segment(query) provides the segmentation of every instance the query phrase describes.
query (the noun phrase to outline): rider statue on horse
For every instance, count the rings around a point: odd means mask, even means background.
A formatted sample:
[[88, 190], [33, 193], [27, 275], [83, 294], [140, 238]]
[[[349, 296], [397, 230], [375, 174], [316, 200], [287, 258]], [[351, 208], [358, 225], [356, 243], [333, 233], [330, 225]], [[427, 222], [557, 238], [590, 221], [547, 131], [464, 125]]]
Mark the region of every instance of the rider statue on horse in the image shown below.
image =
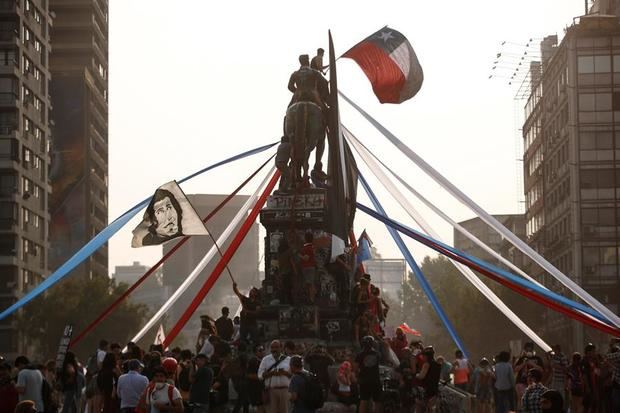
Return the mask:
[[[328, 82], [319, 71], [310, 67], [310, 62], [308, 54], [299, 56], [300, 68], [291, 75], [288, 86], [293, 95], [288, 107], [284, 123], [284, 134], [276, 158], [276, 166], [283, 172], [279, 191], [285, 191], [302, 186], [309, 186], [309, 156], [316, 147], [315, 162], [311, 175], [315, 183], [324, 183], [327, 177], [322, 170], [322, 157], [325, 147], [325, 136], [328, 112], [327, 102], [329, 94]], [[291, 163], [289, 168], [287, 154], [290, 158]]]

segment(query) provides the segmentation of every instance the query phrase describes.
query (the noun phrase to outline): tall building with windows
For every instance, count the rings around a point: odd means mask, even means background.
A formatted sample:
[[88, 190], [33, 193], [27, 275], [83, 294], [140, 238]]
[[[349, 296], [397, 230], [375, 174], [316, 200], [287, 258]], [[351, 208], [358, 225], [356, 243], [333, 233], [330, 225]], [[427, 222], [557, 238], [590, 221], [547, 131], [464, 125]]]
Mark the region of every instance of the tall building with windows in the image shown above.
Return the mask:
[[[556, 36], [548, 36], [541, 42], [541, 61], [531, 65], [532, 91], [525, 107], [525, 122], [523, 126], [524, 150], [524, 183], [526, 199], [526, 241], [562, 272], [570, 277], [611, 310], [618, 314], [620, 299], [619, 248], [620, 242], [620, 24], [617, 16], [609, 15], [613, 2], [603, 2], [606, 14], [589, 14], [581, 17], [577, 23], [566, 29], [565, 36], [559, 44]], [[554, 312], [548, 312], [546, 323], [548, 337], [558, 339], [571, 337], [573, 349], [581, 348], [585, 340], [595, 341], [599, 338], [594, 331], [572, 322]], [[529, 273], [542, 279], [546, 285], [556, 290], [566, 292], [554, 279], [532, 264]]]
[[[54, 270], [69, 258], [82, 246], [107, 225], [108, 205], [108, 77], [108, 0], [46, 0], [55, 16], [51, 33], [52, 53], [50, 57], [50, 68], [52, 76], [50, 91], [52, 102], [53, 137], [51, 178], [53, 191], [50, 203], [51, 222], [50, 231], [50, 268]], [[103, 246], [75, 271], [89, 277], [108, 275], [108, 260], [107, 247]]]
[[[50, 133], [48, 114], [50, 107], [48, 84], [50, 77], [48, 59], [50, 51], [49, 28], [51, 21], [46, 1], [23, 0], [19, 1], [0, 1], [0, 308], [6, 308], [48, 275], [48, 226], [50, 218], [48, 211], [48, 200], [51, 188], [48, 178]], [[15, 327], [14, 316], [0, 321], [0, 353], [10, 356], [24, 352], [26, 348]]]

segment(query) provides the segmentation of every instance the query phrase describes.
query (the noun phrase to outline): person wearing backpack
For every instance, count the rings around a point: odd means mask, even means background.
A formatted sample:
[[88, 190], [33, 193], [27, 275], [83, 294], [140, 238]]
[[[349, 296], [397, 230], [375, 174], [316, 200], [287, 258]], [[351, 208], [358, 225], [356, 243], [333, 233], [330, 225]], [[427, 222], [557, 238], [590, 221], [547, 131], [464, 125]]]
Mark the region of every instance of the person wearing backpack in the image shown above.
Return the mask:
[[174, 386], [166, 382], [167, 377], [166, 372], [162, 367], [159, 367], [154, 369], [153, 383], [146, 388], [146, 403], [148, 407], [147, 413], [183, 413], [183, 405], [181, 396], [179, 390]]
[[292, 376], [289, 386], [290, 401], [293, 407], [290, 413], [313, 413], [324, 405], [324, 391], [321, 382], [317, 376], [303, 369], [303, 359], [296, 355], [291, 357], [289, 364]]

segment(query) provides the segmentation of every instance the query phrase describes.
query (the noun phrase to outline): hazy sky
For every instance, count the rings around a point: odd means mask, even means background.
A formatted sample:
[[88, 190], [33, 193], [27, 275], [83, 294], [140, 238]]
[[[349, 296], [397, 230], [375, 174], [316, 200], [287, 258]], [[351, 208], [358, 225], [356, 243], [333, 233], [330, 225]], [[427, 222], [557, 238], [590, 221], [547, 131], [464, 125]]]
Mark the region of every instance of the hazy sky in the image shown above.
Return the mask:
[[[331, 28], [338, 55], [386, 24], [406, 35], [415, 49], [426, 76], [418, 96], [402, 105], [380, 105], [364, 75], [354, 62], [344, 58], [338, 62], [339, 87], [490, 213], [515, 213], [522, 209], [519, 180], [520, 154], [516, 152], [523, 102], [514, 100], [515, 90], [504, 80], [487, 79], [502, 41], [524, 44], [530, 39], [557, 33], [561, 39], [564, 28], [583, 12], [583, 0], [461, 1], [326, 1], [296, 2], [254, 1], [214, 2], [202, 0], [110, 0], [109, 55], [110, 92], [109, 125], [110, 220], [153, 192], [155, 188], [238, 152], [280, 139], [282, 119], [291, 95], [286, 86], [291, 72], [297, 69], [297, 55], [314, 52], [318, 46], [327, 49], [327, 30]], [[456, 220], [470, 219], [474, 215], [427, 178], [345, 103], [341, 101], [341, 118], [344, 124], [414, 186]], [[182, 186], [186, 193], [228, 193], [269, 155], [264, 154], [218, 170]], [[136, 261], [151, 265], [161, 256], [161, 248], [130, 249], [131, 230], [137, 223], [136, 219], [110, 241], [110, 269]], [[355, 225], [357, 234], [365, 227], [384, 257], [401, 257], [384, 227], [359, 212]], [[373, 178], [369, 179], [392, 217], [414, 225]], [[452, 229], [432, 213], [420, 207], [425, 216], [446, 240], [452, 241]], [[503, 51], [521, 55], [526, 47], [506, 44]], [[417, 259], [430, 252], [410, 243]], [[509, 75], [516, 64], [505, 58], [501, 64]], [[359, 200], [368, 204], [360, 186]], [[361, 171], [368, 171], [359, 159]]]

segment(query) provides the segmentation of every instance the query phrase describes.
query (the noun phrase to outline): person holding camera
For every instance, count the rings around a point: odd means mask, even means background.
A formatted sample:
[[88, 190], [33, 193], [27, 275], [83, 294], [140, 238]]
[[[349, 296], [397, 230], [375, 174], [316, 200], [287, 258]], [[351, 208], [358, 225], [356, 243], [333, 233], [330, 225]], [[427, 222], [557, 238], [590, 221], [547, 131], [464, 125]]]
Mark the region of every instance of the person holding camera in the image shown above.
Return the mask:
[[290, 358], [281, 352], [281, 343], [277, 340], [273, 340], [270, 346], [271, 354], [265, 356], [261, 361], [258, 371], [258, 378], [264, 382], [265, 391], [264, 395], [268, 413], [289, 413], [289, 395], [288, 391], [291, 377], [290, 366]]
[[538, 356], [536, 354], [534, 350], [534, 343], [530, 342], [525, 344], [524, 349], [521, 355], [517, 360], [514, 366], [514, 370], [516, 375], [516, 382], [517, 402], [520, 403], [523, 395], [528, 386], [528, 375], [530, 371], [535, 370], [540, 371], [541, 375], [543, 374], [544, 368], [543, 360]]

